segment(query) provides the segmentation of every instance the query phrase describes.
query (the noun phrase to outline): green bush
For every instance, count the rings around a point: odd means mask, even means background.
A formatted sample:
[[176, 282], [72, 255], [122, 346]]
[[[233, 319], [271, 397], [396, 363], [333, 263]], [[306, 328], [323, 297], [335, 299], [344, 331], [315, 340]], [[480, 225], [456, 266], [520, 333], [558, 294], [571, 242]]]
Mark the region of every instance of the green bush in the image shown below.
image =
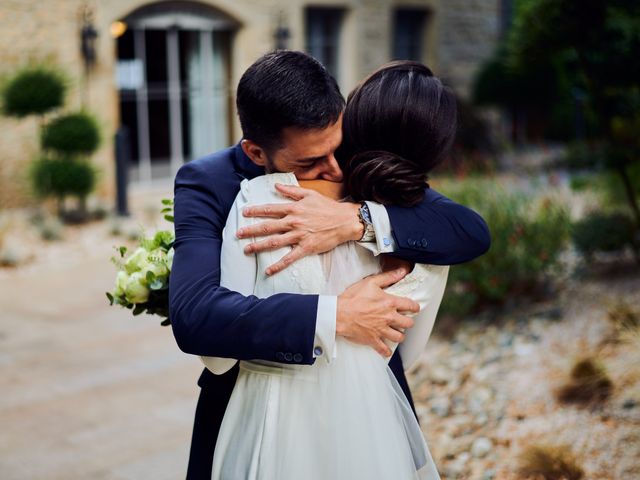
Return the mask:
[[9, 79], [3, 89], [3, 106], [4, 114], [21, 118], [33, 114], [41, 115], [62, 106], [66, 89], [65, 82], [62, 75], [51, 69], [41, 66], [25, 68]]
[[589, 214], [587, 216], [573, 224], [571, 233], [573, 242], [577, 250], [586, 257], [590, 257], [594, 253], [598, 251], [607, 252], [618, 251], [624, 249], [625, 247], [634, 245], [635, 226], [631, 217], [621, 212], [607, 212], [597, 211]]
[[454, 315], [462, 315], [485, 303], [501, 303], [513, 294], [523, 294], [533, 287], [556, 265], [569, 237], [569, 217], [565, 207], [547, 197], [533, 198], [520, 192], [509, 192], [495, 182], [471, 178], [439, 187], [451, 198], [473, 208], [483, 216], [491, 230], [492, 242], [489, 252], [473, 262], [451, 267], [447, 291], [443, 301], [443, 310]]
[[64, 155], [87, 154], [91, 154], [98, 148], [100, 140], [99, 128], [96, 121], [93, 116], [83, 112], [79, 112], [61, 116], [51, 121], [42, 131], [41, 142], [43, 149], [50, 149]]
[[54, 197], [63, 198], [68, 195], [74, 195], [82, 198], [85, 197], [94, 189], [97, 177], [97, 172], [88, 162], [68, 159], [56, 159], [42, 158], [35, 161], [32, 165], [30, 172], [33, 186], [37, 195], [41, 197]]

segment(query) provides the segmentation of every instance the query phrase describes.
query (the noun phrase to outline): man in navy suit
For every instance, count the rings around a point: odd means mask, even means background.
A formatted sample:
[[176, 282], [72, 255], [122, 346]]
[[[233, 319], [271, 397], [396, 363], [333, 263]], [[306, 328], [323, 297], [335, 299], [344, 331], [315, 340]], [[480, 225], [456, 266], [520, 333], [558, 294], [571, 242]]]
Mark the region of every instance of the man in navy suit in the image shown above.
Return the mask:
[[[237, 105], [244, 138], [239, 144], [183, 165], [175, 177], [174, 191], [175, 252], [170, 280], [170, 317], [174, 335], [180, 348], [189, 354], [240, 359], [258, 359], [301, 364], [333, 360], [336, 335], [376, 348], [382, 355], [391, 355], [384, 339], [400, 342], [404, 337], [399, 329], [412, 327], [412, 319], [398, 312], [417, 312], [417, 303], [388, 295], [381, 289], [401, 279], [406, 272], [388, 272], [362, 280], [338, 296], [319, 295], [279, 294], [263, 299], [247, 297], [220, 286], [220, 257], [222, 232], [241, 181], [272, 171], [293, 171], [299, 179], [343, 180], [334, 154], [341, 141], [341, 117], [345, 104], [336, 82], [318, 62], [302, 52], [279, 51], [261, 57], [245, 72], [238, 86]], [[428, 188], [424, 200], [413, 208], [387, 207], [371, 202], [356, 204], [335, 201], [311, 191], [295, 187], [278, 189], [296, 201], [285, 206], [255, 206], [245, 215], [271, 217], [261, 225], [237, 234], [247, 237], [268, 237], [251, 245], [248, 253], [291, 245], [293, 251], [266, 273], [273, 274], [305, 255], [328, 251], [344, 241], [359, 240], [376, 254], [389, 253], [414, 262], [447, 265], [468, 261], [487, 251], [491, 239], [486, 224], [479, 215]], [[238, 373], [237, 366], [223, 375], [214, 375], [205, 368], [198, 382], [201, 391], [196, 411], [187, 479], [210, 479], [215, 440]], [[411, 397], [403, 371], [401, 358], [396, 351], [389, 364], [410, 401]]]

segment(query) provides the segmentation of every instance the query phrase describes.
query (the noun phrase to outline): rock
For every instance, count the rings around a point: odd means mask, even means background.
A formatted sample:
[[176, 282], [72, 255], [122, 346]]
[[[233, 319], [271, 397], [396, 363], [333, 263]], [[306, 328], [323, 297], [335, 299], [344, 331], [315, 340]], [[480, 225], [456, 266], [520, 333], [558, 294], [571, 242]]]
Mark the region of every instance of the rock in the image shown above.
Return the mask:
[[471, 450], [471, 454], [476, 458], [482, 458], [486, 456], [491, 450], [493, 446], [491, 440], [486, 437], [478, 437], [473, 443]]
[[451, 401], [446, 397], [437, 397], [431, 401], [431, 411], [440, 417], [445, 417], [449, 415], [451, 407]]
[[503, 348], [506, 348], [511, 347], [514, 337], [512, 333], [508, 332], [502, 332], [500, 336], [498, 341], [498, 345]]
[[493, 395], [490, 389], [486, 387], [481, 386], [473, 390], [471, 393], [470, 392], [468, 403], [470, 411], [475, 414], [479, 414], [486, 411], [488, 402], [492, 399]]
[[535, 345], [521, 340], [517, 340], [514, 346], [514, 351], [516, 355], [521, 356], [527, 356], [534, 352], [535, 348]]
[[485, 472], [482, 477], [482, 480], [492, 480], [494, 479], [496, 475], [496, 471], [494, 469], [490, 469]]
[[445, 467], [445, 473], [446, 477], [455, 479], [458, 478], [464, 478], [463, 475], [465, 472], [467, 463], [471, 455], [467, 452], [463, 452], [458, 456]]
[[636, 400], [632, 399], [628, 399], [623, 403], [622, 407], [627, 410], [636, 407], [638, 404]]
[[465, 400], [461, 395], [455, 395], [453, 398], [453, 410], [452, 408], [453, 413], [457, 415], [466, 413], [467, 412], [467, 408]]
[[451, 380], [452, 376], [451, 372], [445, 367], [441, 365], [434, 365], [428, 373], [428, 377], [432, 383], [439, 385], [445, 385]]
[[475, 417], [475, 421], [476, 425], [481, 426], [483, 426], [487, 424], [488, 420], [488, 415], [484, 413], [480, 413]]

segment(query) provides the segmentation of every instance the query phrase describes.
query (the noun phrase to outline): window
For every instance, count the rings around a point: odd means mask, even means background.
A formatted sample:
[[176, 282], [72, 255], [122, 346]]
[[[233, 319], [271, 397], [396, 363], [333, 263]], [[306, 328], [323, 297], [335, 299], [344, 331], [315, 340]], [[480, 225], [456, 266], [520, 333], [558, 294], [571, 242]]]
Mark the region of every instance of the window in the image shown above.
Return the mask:
[[117, 40], [118, 60], [116, 74], [120, 100], [121, 128], [128, 133], [131, 150], [130, 178], [135, 182], [148, 182], [158, 179], [172, 178], [183, 163], [227, 146], [230, 142], [230, 117], [229, 61], [231, 49], [231, 37], [235, 24], [218, 12], [204, 7], [169, 2], [144, 7], [125, 18], [128, 28]]
[[337, 81], [340, 73], [339, 68], [339, 47], [344, 10], [337, 8], [322, 8], [310, 7], [306, 9], [306, 51], [322, 63]]
[[393, 59], [423, 61], [424, 53], [424, 48], [425, 28], [428, 12], [423, 9], [409, 9], [402, 8], [395, 11], [394, 19], [393, 40]]

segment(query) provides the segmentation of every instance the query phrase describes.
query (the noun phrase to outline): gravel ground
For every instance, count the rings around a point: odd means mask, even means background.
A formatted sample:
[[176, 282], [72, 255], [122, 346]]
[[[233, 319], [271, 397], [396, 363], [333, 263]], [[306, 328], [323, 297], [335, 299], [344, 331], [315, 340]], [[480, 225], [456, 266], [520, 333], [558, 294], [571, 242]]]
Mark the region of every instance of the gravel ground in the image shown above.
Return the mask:
[[[517, 457], [524, 447], [541, 442], [570, 445], [588, 479], [628, 480], [640, 477], [640, 353], [638, 345], [617, 341], [607, 317], [608, 307], [620, 297], [640, 310], [640, 273], [634, 265], [621, 265], [605, 274], [571, 280], [555, 298], [544, 303], [526, 306], [496, 315], [469, 319], [459, 324], [452, 335], [444, 320], [438, 323], [420, 363], [409, 377], [423, 429], [443, 479], [517, 479]], [[561, 405], [555, 398], [554, 389], [566, 381], [573, 360], [583, 354], [597, 355], [602, 359], [615, 388], [607, 403], [582, 407]]]
[[[517, 457], [524, 447], [539, 442], [565, 443], [571, 446], [586, 474], [584, 478], [628, 480], [640, 477], [640, 352], [629, 343], [615, 341], [606, 313], [612, 301], [620, 296], [640, 310], [640, 270], [629, 263], [608, 268], [606, 272], [569, 279], [553, 299], [533, 305], [520, 306], [515, 301], [508, 311], [471, 318], [453, 325], [445, 319], [438, 319], [434, 333], [420, 362], [409, 377], [423, 429], [443, 479], [491, 479], [508, 480], [520, 478], [517, 474]], [[40, 271], [65, 270], [98, 253], [108, 261], [114, 246], [127, 243], [124, 234], [139, 231], [142, 225], [151, 230], [168, 225], [148, 213], [160, 208], [160, 198], [168, 197], [164, 189], [135, 201], [137, 216], [120, 226], [123, 235], [115, 237], [110, 234], [113, 222], [109, 220], [76, 227], [63, 227], [64, 241], [47, 243], [40, 240], [35, 229], [27, 224], [25, 214], [12, 214], [5, 243], [23, 263], [17, 268], [0, 268], [0, 280], [10, 280], [15, 273], [36, 274]], [[602, 358], [614, 385], [613, 394], [605, 404], [587, 407], [563, 406], [556, 401], [552, 391], [566, 379], [574, 357], [588, 352], [597, 353]], [[187, 439], [190, 427], [188, 417], [183, 425]]]

